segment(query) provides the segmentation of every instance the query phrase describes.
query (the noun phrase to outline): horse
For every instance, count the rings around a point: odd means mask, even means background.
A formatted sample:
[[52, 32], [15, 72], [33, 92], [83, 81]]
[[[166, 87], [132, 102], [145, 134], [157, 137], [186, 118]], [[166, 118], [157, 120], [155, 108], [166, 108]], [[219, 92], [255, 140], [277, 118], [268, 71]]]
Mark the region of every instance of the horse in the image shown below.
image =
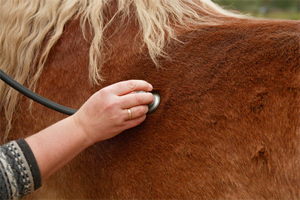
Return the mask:
[[[43, 186], [26, 198], [57, 199], [165, 199], [169, 198], [184, 199], [300, 199], [300, 149], [299, 114], [300, 80], [299, 76], [300, 58], [300, 21], [258, 19], [224, 9], [209, 0], [174, 0], [170, 1], [156, 0], [42, 0], [38, 1], [2, 0], [0, 8], [0, 68], [20, 83], [54, 102], [77, 109], [95, 92], [104, 87], [123, 80], [140, 79], [150, 82], [161, 97], [161, 104], [141, 125], [126, 131], [111, 139], [94, 144], [54, 175], [43, 181]], [[31, 135], [62, 119], [66, 116], [31, 101], [1, 82], [0, 89], [1, 143]]]

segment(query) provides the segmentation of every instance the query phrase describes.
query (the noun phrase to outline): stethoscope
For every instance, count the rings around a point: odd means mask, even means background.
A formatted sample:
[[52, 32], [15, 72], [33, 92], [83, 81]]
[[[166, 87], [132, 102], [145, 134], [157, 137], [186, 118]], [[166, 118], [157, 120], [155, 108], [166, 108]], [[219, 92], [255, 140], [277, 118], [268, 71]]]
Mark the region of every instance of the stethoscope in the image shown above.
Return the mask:
[[[16, 81], [0, 69], [0, 79], [2, 80], [13, 88], [27, 97], [49, 108], [67, 115], [73, 115], [77, 110], [67, 107], [61, 105], [47, 99], [35, 93], [22, 85]], [[147, 114], [150, 114], [154, 112], [158, 107], [160, 103], [160, 95], [157, 93], [152, 93], [154, 96], [154, 101], [148, 105], [148, 110]], [[140, 91], [138, 92], [142, 92], [144, 91]]]

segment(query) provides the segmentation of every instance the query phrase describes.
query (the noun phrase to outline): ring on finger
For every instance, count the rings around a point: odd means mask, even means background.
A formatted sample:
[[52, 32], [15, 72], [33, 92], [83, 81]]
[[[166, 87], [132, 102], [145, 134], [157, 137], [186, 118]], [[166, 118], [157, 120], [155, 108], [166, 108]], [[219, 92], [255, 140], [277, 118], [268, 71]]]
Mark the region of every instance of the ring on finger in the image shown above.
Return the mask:
[[129, 117], [129, 120], [133, 119], [132, 118], [132, 114], [130, 109], [127, 109]]

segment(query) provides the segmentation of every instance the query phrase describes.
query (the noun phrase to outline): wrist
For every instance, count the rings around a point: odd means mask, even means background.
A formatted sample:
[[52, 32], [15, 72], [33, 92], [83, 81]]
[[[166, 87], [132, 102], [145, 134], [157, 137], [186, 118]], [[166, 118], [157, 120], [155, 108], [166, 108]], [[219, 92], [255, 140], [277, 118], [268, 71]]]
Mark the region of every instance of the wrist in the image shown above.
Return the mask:
[[35, 157], [37, 162], [40, 169], [42, 179], [46, 178], [55, 172], [66, 164], [74, 158], [81, 152], [92, 144], [80, 127], [78, 127], [72, 117], [68, 117], [37, 133], [25, 139], [32, 151]]
[[89, 136], [86, 131], [83, 125], [79, 122], [78, 122], [74, 116], [75, 115], [73, 115], [68, 118], [71, 122], [69, 123], [73, 124], [74, 129], [76, 137], [80, 138], [82, 140], [83, 144], [85, 147], [86, 148], [94, 144], [97, 141], [92, 141], [94, 140], [90, 137]]

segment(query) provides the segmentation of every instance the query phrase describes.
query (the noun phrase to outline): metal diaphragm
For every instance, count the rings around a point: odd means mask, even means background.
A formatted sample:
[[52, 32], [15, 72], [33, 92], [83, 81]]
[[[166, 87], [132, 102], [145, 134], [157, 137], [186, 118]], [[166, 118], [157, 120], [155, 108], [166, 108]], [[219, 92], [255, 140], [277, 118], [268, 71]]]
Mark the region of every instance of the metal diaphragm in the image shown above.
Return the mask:
[[[148, 110], [147, 114], [151, 114], [152, 113], [159, 107], [161, 99], [159, 94], [157, 93], [152, 92], [152, 93], [154, 97], [154, 99], [152, 103], [148, 104]], [[134, 92], [137, 93], [145, 93], [145, 91], [136, 91], [138, 92]]]

